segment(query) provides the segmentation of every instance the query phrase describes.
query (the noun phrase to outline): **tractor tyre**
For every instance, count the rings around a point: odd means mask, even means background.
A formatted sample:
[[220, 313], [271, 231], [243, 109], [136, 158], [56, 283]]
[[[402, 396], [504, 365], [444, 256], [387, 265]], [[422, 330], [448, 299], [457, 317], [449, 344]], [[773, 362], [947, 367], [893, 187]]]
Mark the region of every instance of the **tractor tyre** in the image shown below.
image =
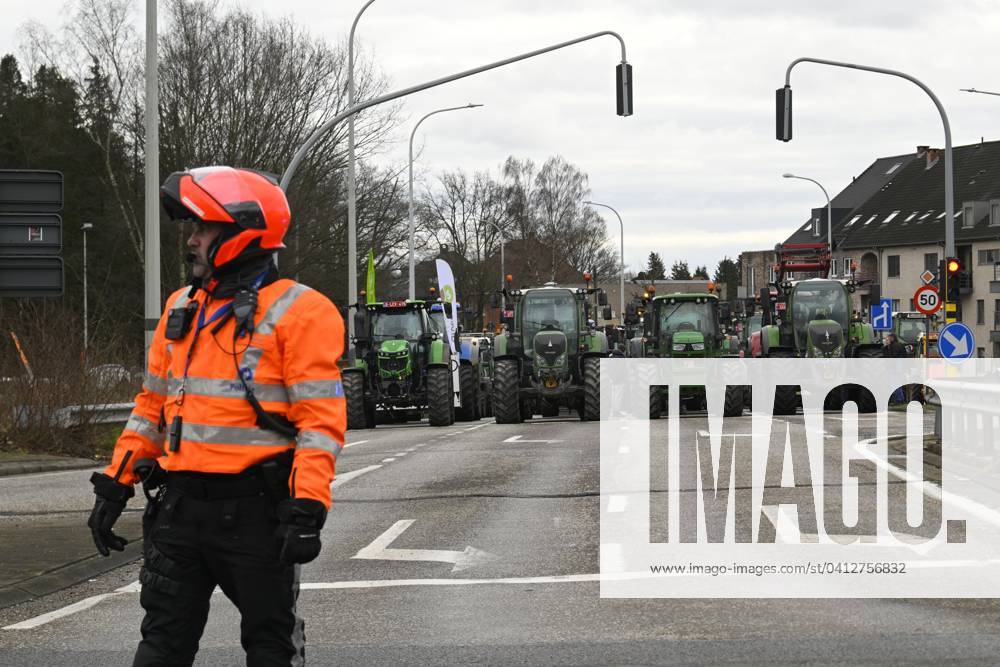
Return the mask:
[[596, 357], [587, 357], [583, 361], [584, 397], [584, 419], [588, 421], [600, 421], [600, 358]]
[[[861, 385], [851, 385], [850, 398], [856, 402], [859, 413], [876, 413], [878, 408], [876, 400], [873, 394], [868, 388]], [[878, 348], [862, 348], [857, 355], [858, 358], [881, 358], [884, 356], [882, 350]]]
[[342, 380], [346, 400], [347, 416], [347, 430], [369, 429], [375, 427], [374, 410], [369, 415], [368, 404], [364, 396], [365, 383], [363, 372], [344, 372]]
[[649, 419], [654, 420], [660, 418], [663, 412], [664, 399], [663, 394], [656, 386], [651, 386], [649, 389]]
[[478, 397], [477, 393], [478, 385], [477, 387], [476, 369], [470, 365], [466, 364], [460, 367], [459, 372], [459, 385], [461, 400], [461, 406], [456, 409], [456, 415], [457, 421], [474, 421], [476, 418]]
[[796, 389], [796, 385], [778, 385], [775, 387], [773, 415], [794, 415], [798, 406], [799, 398]]
[[504, 359], [496, 362], [493, 381], [492, 404], [496, 422], [500, 424], [511, 424], [523, 422], [520, 406], [519, 395], [520, 376], [517, 361], [512, 359]]
[[453, 421], [453, 408], [451, 371], [446, 367], [432, 367], [427, 370], [427, 398], [429, 422], [431, 426], [449, 426]]
[[725, 398], [723, 416], [728, 417], [742, 416], [744, 405], [744, 387], [739, 385], [727, 385], [725, 394]]

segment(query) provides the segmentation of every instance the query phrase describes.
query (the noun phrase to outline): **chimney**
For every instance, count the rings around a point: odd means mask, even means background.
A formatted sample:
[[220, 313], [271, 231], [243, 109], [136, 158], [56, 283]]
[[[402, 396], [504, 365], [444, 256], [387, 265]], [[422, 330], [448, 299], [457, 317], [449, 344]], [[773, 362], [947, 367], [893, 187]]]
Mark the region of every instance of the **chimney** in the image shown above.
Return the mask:
[[929, 148], [929, 146], [927, 145], [918, 145], [916, 150], [918, 157], [923, 155]]
[[926, 165], [925, 170], [931, 169], [937, 162], [942, 152], [942, 149], [928, 147], [926, 150]]

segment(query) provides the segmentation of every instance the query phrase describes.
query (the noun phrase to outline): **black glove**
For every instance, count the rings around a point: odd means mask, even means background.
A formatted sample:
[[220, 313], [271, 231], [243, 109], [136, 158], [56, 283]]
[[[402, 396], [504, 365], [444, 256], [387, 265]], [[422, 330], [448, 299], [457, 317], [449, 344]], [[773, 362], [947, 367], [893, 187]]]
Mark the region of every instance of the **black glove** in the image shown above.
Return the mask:
[[105, 557], [110, 555], [109, 549], [122, 552], [128, 540], [114, 534], [112, 528], [120, 516], [128, 499], [134, 495], [133, 487], [119, 483], [107, 475], [94, 472], [90, 480], [94, 487], [96, 501], [87, 525], [91, 529], [94, 542], [100, 554]]
[[323, 503], [310, 499], [288, 499], [281, 502], [277, 508], [279, 524], [276, 535], [280, 542], [279, 560], [284, 564], [297, 564], [308, 563], [317, 557], [321, 549], [320, 533], [325, 521], [327, 512]]

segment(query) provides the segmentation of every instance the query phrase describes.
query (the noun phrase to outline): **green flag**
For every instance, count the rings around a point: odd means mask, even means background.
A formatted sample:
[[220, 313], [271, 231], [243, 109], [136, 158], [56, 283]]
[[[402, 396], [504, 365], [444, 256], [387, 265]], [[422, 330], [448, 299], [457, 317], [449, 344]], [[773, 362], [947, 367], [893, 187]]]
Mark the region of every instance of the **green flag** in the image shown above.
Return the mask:
[[368, 305], [369, 304], [377, 303], [375, 287], [375, 272], [374, 255], [372, 250], [370, 250], [368, 256], [368, 261], [366, 287], [366, 296]]

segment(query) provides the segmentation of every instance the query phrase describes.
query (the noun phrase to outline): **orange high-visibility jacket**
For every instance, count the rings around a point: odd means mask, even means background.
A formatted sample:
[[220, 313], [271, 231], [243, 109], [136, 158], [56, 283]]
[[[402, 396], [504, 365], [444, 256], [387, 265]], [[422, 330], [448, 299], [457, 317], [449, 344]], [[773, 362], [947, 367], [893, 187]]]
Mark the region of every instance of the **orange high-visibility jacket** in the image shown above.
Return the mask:
[[[147, 373], [130, 418], [116, 445], [112, 461], [104, 473], [127, 485], [138, 481], [131, 468], [138, 459], [157, 458], [165, 470], [234, 474], [292, 448], [295, 452], [289, 486], [293, 497], [319, 500], [329, 509], [336, 457], [343, 445], [346, 425], [346, 404], [337, 363], [343, 351], [344, 331], [342, 317], [330, 301], [319, 292], [288, 279], [281, 279], [259, 289], [254, 333], [237, 339], [233, 358], [235, 317], [213, 335], [214, 323], [204, 327], [198, 335], [185, 382], [184, 368], [197, 328], [197, 317], [183, 339], [170, 341], [164, 336], [169, 310], [184, 307], [189, 303], [187, 287], [172, 294], [157, 326], [149, 353]], [[257, 425], [257, 418], [237, 373], [243, 373], [265, 411], [282, 414], [300, 430], [295, 441]], [[211, 299], [201, 290], [194, 298], [206, 312], [205, 321], [232, 299]], [[182, 437], [178, 451], [169, 451], [167, 433], [176, 414], [183, 417]]]

